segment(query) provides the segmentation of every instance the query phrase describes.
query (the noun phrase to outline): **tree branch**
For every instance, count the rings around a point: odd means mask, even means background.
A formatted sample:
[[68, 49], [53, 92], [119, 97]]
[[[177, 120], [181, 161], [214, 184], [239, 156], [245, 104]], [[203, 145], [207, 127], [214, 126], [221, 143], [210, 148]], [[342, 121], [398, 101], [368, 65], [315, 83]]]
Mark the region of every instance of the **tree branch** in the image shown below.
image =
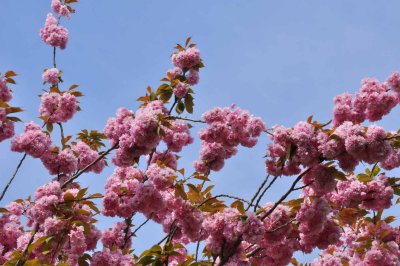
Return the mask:
[[247, 212], [249, 209], [252, 205], [254, 201], [257, 197], [261, 190], [264, 186], [268, 180], [270, 175], [267, 175], [266, 177], [259, 187], [257, 191], [254, 195], [250, 201], [250, 202], [247, 208], [246, 209]]
[[294, 189], [296, 185], [301, 179], [307, 173], [313, 168], [311, 167], [307, 169], [302, 173], [298, 176], [292, 184], [288, 191], [275, 203], [273, 207], [266, 212], [261, 218], [261, 220], [265, 220], [278, 206], [281, 202], [283, 202]]
[[116, 143], [116, 144], [103, 153], [96, 159], [81, 170], [76, 174], [74, 175], [63, 184], [61, 188], [63, 188], [67, 185], [72, 182], [85, 172], [88, 169], [102, 159], [107, 155], [113, 150], [117, 148], [118, 147], [118, 143]]
[[181, 120], [188, 121], [196, 123], [206, 123], [206, 122], [202, 120], [198, 120], [187, 118], [185, 118], [177, 116], [168, 116], [164, 118], [174, 120], [178, 119], [179, 120]]
[[13, 175], [10, 178], [8, 182], [3, 190], [1, 195], [0, 197], [0, 201], [2, 200], [6, 193], [8, 189], [18, 172], [21, 166], [27, 155], [26, 153], [25, 153], [19, 162], [15, 170]]
[[255, 205], [254, 210], [255, 211], [256, 211], [256, 207], [260, 205], [259, 204], [262, 198], [269, 188], [272, 186], [279, 176], [274, 176], [273, 180], [270, 183], [264, 190], [259, 197]]

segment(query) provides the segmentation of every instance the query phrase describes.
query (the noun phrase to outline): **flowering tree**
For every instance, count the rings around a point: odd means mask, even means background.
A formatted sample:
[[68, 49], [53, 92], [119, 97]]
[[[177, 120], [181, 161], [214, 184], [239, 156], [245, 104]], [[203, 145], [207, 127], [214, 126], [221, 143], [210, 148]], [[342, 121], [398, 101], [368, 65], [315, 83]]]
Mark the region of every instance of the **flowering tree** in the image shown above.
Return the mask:
[[[235, 106], [214, 109], [207, 112], [199, 119], [188, 118], [194, 111], [194, 87], [199, 81], [199, 72], [204, 66], [198, 49], [189, 37], [183, 45], [177, 45], [172, 56], [173, 69], [168, 70], [157, 90], [148, 87], [145, 95], [138, 98], [142, 105], [134, 112], [121, 107], [115, 116], [107, 121], [103, 132], [85, 129], [73, 136], [65, 136], [63, 128], [80, 109], [78, 98], [83, 95], [75, 84], [66, 89], [63, 85], [62, 72], [56, 66], [56, 52], [67, 47], [69, 32], [60, 22], [65, 18], [69, 19], [75, 11], [72, 6], [78, 0], [53, 0], [44, 26], [40, 31], [41, 40], [53, 47], [53, 67], [44, 70], [42, 78], [47, 89], [41, 96], [39, 112], [40, 123], [25, 123], [25, 132], [15, 135], [14, 123], [21, 121], [14, 115], [23, 109], [11, 106], [12, 93], [11, 88], [15, 82], [16, 72], [7, 71], [0, 78], [0, 142], [11, 138], [11, 150], [24, 154], [0, 196], [1, 201], [27, 156], [39, 159], [49, 173], [49, 182], [37, 188], [34, 196], [12, 202], [0, 209], [0, 262], [4, 265], [284, 265], [291, 264], [300, 265], [292, 255], [297, 251], [308, 253], [316, 249], [323, 250], [311, 265], [400, 265], [400, 229], [391, 225], [395, 217], [386, 215], [384, 211], [399, 202], [400, 179], [392, 177], [381, 169], [389, 171], [400, 166], [400, 132], [388, 132], [376, 125], [362, 125], [366, 121], [378, 121], [400, 103], [400, 73], [394, 73], [383, 83], [371, 78], [363, 80], [360, 90], [354, 95], [346, 93], [335, 97], [333, 119], [327, 123], [319, 123], [311, 117], [289, 128], [278, 125], [268, 128], [262, 120]], [[254, 147], [262, 134], [268, 135], [271, 141], [267, 148], [266, 165], [267, 175], [249, 200], [226, 194], [213, 195], [212, 173], [223, 169], [225, 161], [236, 154], [239, 145], [250, 148]], [[161, 240], [140, 254], [134, 254], [132, 240], [138, 231], [150, 220], [162, 225], [165, 235]], [[105, 184], [105, 194], [90, 193], [79, 185], [79, 176], [89, 172], [100, 174], [107, 165], [106, 155], [112, 156], [111, 163], [116, 168]], [[193, 163], [196, 172], [189, 173], [178, 163], [179, 153], [194, 141], [190, 131], [192, 123], [205, 124], [198, 134], [201, 141], [200, 158]], [[263, 203], [263, 197], [279, 177], [286, 180], [287, 188], [277, 202]], [[111, 228], [100, 233], [95, 224], [102, 216], [119, 217], [119, 221]], [[132, 225], [133, 216], [143, 214], [148, 219], [140, 225]], [[59, 128], [61, 143], [54, 143], [54, 126]], [[355, 173], [356, 167], [361, 163], [368, 166], [363, 173]], [[186, 247], [190, 243], [195, 243], [196, 249], [191, 254]], [[102, 207], [96, 206], [94, 199], [102, 198]], [[290, 193], [301, 190], [300, 196], [294, 199]], [[144, 170], [138, 166], [140, 160], [147, 162]]]

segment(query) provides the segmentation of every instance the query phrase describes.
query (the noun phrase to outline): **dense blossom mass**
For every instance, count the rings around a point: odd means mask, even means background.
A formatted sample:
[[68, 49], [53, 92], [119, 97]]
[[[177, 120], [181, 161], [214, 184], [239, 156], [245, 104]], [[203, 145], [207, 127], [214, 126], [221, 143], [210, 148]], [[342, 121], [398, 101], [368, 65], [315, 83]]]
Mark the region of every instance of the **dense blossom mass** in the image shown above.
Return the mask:
[[12, 92], [8, 85], [10, 81], [14, 84], [14, 80], [9, 78], [10, 74], [11, 73], [11, 77], [15, 73], [11, 72], [8, 72], [3, 76], [0, 75], [0, 142], [10, 138], [14, 136], [15, 132], [14, 121], [13, 121], [7, 117], [7, 116], [10, 111], [10, 107], [7, 102], [11, 101], [12, 97]]
[[50, 69], [46, 69], [42, 75], [43, 81], [46, 83], [52, 84], [53, 86], [58, 84], [60, 81], [60, 71], [56, 68], [52, 68]]
[[[387, 115], [400, 101], [400, 72], [392, 73], [384, 83], [372, 78], [363, 79], [360, 90], [354, 95], [345, 93], [335, 97], [332, 122], [319, 123], [311, 117], [290, 127], [276, 125], [268, 129], [262, 119], [233, 105], [229, 107], [216, 107], [204, 113], [200, 121], [185, 116], [194, 112], [194, 86], [200, 82], [200, 69], [204, 66], [198, 47], [188, 38], [183, 46], [178, 44], [172, 55], [173, 68], [167, 71], [162, 84], [154, 91], [149, 85], [145, 95], [138, 98], [141, 103], [136, 111], [119, 107], [115, 116], [107, 121], [103, 131], [82, 129], [77, 135], [67, 135], [66, 125], [79, 110], [77, 84], [65, 89], [61, 71], [56, 66], [56, 50], [67, 48], [68, 30], [60, 24], [76, 10], [71, 6], [76, 0], [51, 0], [51, 10], [40, 33], [42, 40], [53, 47], [53, 67], [44, 71], [42, 77], [46, 91], [40, 96], [39, 125], [34, 122], [25, 123], [24, 131], [14, 136], [14, 123], [21, 120], [15, 116], [22, 108], [11, 106], [12, 94], [10, 84], [15, 84], [13, 70], [0, 75], [0, 142], [10, 138], [11, 150], [24, 155], [1, 195], [1, 201], [28, 155], [39, 160], [51, 176], [46, 183], [37, 188], [33, 196], [15, 200], [0, 210], [0, 265], [92, 265], [96, 266], [169, 265], [177, 266], [190, 265], [246, 266], [259, 265], [285, 266], [289, 264], [300, 265], [295, 258], [296, 254], [321, 250], [319, 257], [312, 261], [311, 266], [373, 265], [400, 266], [400, 228], [393, 223], [396, 217], [388, 215], [387, 209], [391, 208], [400, 192], [400, 178], [392, 177], [389, 171], [400, 166], [400, 132], [387, 131], [376, 124], [361, 124], [366, 121], [375, 122]], [[263, 133], [270, 138], [265, 159], [267, 176], [250, 200], [227, 194], [214, 194], [213, 171], [220, 171], [230, 158], [238, 152], [239, 146], [254, 147]], [[100, 174], [108, 164], [107, 159], [116, 167], [105, 183], [104, 194], [90, 192], [91, 188], [81, 188], [78, 177], [89, 172]], [[136, 245], [140, 229], [149, 221], [159, 224], [166, 236], [139, 255]], [[200, 158], [193, 163], [194, 169], [182, 167], [185, 161], [180, 159], [187, 146], [195, 143], [191, 131], [196, 129], [194, 122], [205, 126], [199, 130], [200, 146]], [[277, 178], [282, 178], [281, 196], [274, 202], [264, 202]], [[113, 217], [113, 224], [101, 231], [95, 225], [103, 217]], [[91, 176], [93, 182], [102, 182], [102, 177]], [[139, 225], [137, 216], [141, 216], [146, 220]], [[188, 245], [196, 246], [192, 255]], [[111, 147], [102, 150], [106, 145], [107, 138]], [[364, 173], [356, 166], [365, 166]]]
[[58, 22], [54, 15], [50, 13], [47, 16], [46, 21], [44, 26], [40, 31], [40, 36], [45, 43], [54, 47], [58, 47], [61, 49], [65, 49], [68, 41], [69, 35], [69, 34], [68, 30], [64, 27], [60, 25], [58, 25]]
[[55, 92], [47, 92], [42, 95], [41, 99], [41, 103], [39, 111], [41, 116], [45, 118], [47, 122], [53, 123], [66, 122], [71, 119], [77, 110], [78, 104], [76, 97], [72, 94], [68, 92], [62, 94]]
[[252, 147], [257, 144], [257, 140], [265, 128], [265, 124], [260, 118], [251, 116], [248, 112], [234, 106], [230, 108], [216, 108], [204, 114], [203, 117], [208, 126], [199, 133], [202, 144], [200, 154], [200, 161], [196, 161], [194, 164], [197, 171], [202, 173], [206, 173], [210, 170], [216, 171], [221, 170], [224, 165], [224, 161], [235, 155], [239, 144], [246, 147]]
[[41, 127], [32, 122], [25, 125], [25, 133], [19, 135], [12, 140], [11, 147], [12, 151], [20, 152], [24, 152], [30, 155], [35, 158], [40, 158], [44, 153], [49, 151], [51, 143], [51, 138], [42, 131]]

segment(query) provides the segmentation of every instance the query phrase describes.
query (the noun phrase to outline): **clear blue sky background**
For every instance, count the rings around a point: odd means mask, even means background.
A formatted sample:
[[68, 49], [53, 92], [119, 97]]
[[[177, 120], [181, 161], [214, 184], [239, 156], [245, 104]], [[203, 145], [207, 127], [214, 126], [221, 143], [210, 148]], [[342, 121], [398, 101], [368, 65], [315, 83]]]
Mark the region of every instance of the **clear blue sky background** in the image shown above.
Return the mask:
[[[363, 77], [375, 77], [383, 81], [393, 70], [400, 70], [399, 1], [349, 1], [345, 0], [273, 1], [252, 0], [198, 1], [82, 1], [76, 5], [77, 12], [70, 21], [61, 21], [71, 32], [67, 49], [57, 54], [58, 67], [64, 71], [65, 87], [77, 83], [86, 96], [80, 100], [82, 109], [65, 128], [70, 135], [84, 128], [102, 130], [107, 118], [114, 115], [116, 109], [121, 106], [137, 109], [136, 98], [143, 94], [147, 85], [156, 87], [166, 71], [171, 65], [169, 57], [175, 44], [191, 36], [201, 50], [206, 67], [201, 72], [201, 83], [196, 88], [195, 118], [200, 117], [203, 112], [216, 106], [226, 106], [233, 103], [263, 118], [269, 126], [279, 123], [289, 127], [313, 114], [319, 121], [327, 121], [331, 119], [333, 97], [345, 91], [356, 92]], [[0, 72], [11, 68], [19, 74], [12, 104], [23, 107], [26, 111], [20, 115], [24, 121], [37, 121], [39, 100], [37, 96], [43, 90], [41, 75], [44, 68], [51, 67], [51, 48], [41, 41], [38, 33], [50, 8], [50, 1], [27, 1], [1, 0], [0, 7], [2, 14], [0, 18]], [[264, 135], [255, 149], [241, 149], [237, 156], [228, 161], [224, 170], [211, 176], [217, 187], [215, 193], [222, 191], [249, 199], [265, 175], [264, 156], [268, 140]], [[2, 204], [33, 193], [36, 187], [49, 181], [49, 176], [36, 159], [27, 159]], [[3, 186], [22, 155], [8, 153], [9, 141], [0, 143], [0, 182]], [[158, 225], [148, 225], [133, 242], [138, 251], [157, 242], [162, 236]], [[94, 191], [103, 191], [104, 183], [113, 170], [110, 166], [100, 175], [86, 175], [80, 179]], [[191, 169], [191, 162], [198, 157], [198, 142], [184, 150], [181, 165]], [[399, 107], [391, 115], [378, 123], [388, 129], [398, 129]], [[266, 201], [275, 200], [292, 179], [287, 176], [266, 197]], [[103, 228], [112, 225], [113, 219], [107, 219], [99, 225]], [[310, 260], [309, 256], [299, 256], [304, 260]], [[21, 133], [21, 123], [16, 130]]]

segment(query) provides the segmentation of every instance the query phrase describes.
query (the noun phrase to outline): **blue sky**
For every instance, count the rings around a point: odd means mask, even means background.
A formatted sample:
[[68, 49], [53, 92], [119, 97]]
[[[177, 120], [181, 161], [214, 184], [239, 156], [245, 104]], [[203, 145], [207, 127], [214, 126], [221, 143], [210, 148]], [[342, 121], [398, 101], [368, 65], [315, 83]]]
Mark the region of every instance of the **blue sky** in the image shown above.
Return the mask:
[[[113, 116], [118, 107], [137, 108], [136, 98], [143, 94], [147, 85], [157, 87], [166, 70], [172, 67], [169, 57], [176, 42], [183, 42], [189, 35], [197, 43], [206, 66], [201, 72], [201, 82], [196, 88], [195, 118], [199, 118], [203, 112], [216, 106], [226, 106], [233, 103], [263, 118], [269, 127], [278, 123], [289, 127], [313, 114], [320, 121], [329, 121], [332, 113], [332, 98], [339, 93], [357, 91], [362, 77], [375, 77], [383, 81], [392, 71], [400, 70], [400, 36], [396, 30], [400, 24], [400, 1], [348, 1], [344, 0], [274, 1], [251, 0], [197, 1], [82, 1], [76, 5], [77, 12], [70, 21], [61, 22], [71, 31], [67, 49], [57, 54], [58, 67], [64, 71], [65, 87], [77, 83], [86, 96], [80, 100], [82, 109], [65, 128], [67, 134], [73, 134], [84, 128], [102, 130], [108, 117]], [[0, 73], [12, 68], [19, 74], [12, 104], [27, 110], [19, 116], [25, 121], [38, 120], [39, 95], [43, 88], [41, 77], [42, 69], [51, 66], [51, 48], [40, 41], [39, 32], [50, 9], [50, 1], [29, 1], [1, 0], [0, 7], [2, 11], [0, 33]], [[227, 162], [225, 169], [211, 176], [216, 186], [215, 194], [222, 191], [249, 199], [265, 175], [264, 158], [268, 138], [263, 136], [255, 149], [241, 149], [238, 155]], [[28, 158], [3, 202], [8, 202], [19, 197], [31, 194], [36, 187], [47, 182], [50, 178], [38, 161]], [[5, 183], [22, 155], [8, 153], [9, 141], [0, 143], [1, 184]], [[162, 239], [158, 225], [147, 225], [133, 242], [138, 251]], [[112, 171], [110, 166], [100, 175], [86, 175], [80, 180], [94, 191], [102, 191], [105, 181]], [[182, 153], [181, 166], [191, 169], [191, 162], [198, 157], [198, 141]], [[398, 128], [399, 107], [378, 124], [391, 130]], [[266, 202], [276, 199], [292, 178], [286, 177], [266, 197]], [[100, 224], [102, 228], [110, 226], [113, 220], [108, 219]], [[21, 123], [17, 128], [21, 132]]]

